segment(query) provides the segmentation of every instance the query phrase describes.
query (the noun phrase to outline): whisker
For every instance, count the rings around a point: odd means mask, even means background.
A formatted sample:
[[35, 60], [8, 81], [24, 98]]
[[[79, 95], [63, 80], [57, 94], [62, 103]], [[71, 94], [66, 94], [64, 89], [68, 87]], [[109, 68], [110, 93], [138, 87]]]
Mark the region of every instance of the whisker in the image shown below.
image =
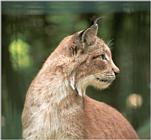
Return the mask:
[[113, 43], [114, 39], [112, 39], [107, 42], [108, 47], [112, 50], [113, 49], [114, 41]]

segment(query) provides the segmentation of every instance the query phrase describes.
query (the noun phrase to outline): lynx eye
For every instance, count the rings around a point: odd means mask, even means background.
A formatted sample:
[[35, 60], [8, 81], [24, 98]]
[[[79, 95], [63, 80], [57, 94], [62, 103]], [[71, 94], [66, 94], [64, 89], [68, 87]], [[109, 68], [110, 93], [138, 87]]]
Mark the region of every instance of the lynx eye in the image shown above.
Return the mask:
[[105, 54], [101, 54], [100, 56], [101, 60], [107, 60], [106, 55]]

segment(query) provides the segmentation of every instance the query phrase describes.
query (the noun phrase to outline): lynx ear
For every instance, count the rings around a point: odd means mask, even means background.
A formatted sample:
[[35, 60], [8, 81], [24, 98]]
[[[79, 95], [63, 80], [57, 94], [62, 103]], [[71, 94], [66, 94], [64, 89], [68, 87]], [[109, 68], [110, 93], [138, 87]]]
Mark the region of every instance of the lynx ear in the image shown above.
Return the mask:
[[87, 45], [92, 45], [95, 41], [96, 35], [97, 37], [98, 27], [98, 23], [97, 25], [98, 20], [102, 19], [104, 17], [98, 17], [100, 18], [96, 18], [94, 21], [94, 24], [90, 27], [81, 33], [82, 34], [81, 37], [82, 43], [87, 43]]
[[98, 29], [98, 25], [96, 24], [93, 25], [84, 31], [82, 32], [81, 39], [82, 43], [86, 43], [88, 45], [92, 45], [95, 41], [95, 40], [97, 33]]

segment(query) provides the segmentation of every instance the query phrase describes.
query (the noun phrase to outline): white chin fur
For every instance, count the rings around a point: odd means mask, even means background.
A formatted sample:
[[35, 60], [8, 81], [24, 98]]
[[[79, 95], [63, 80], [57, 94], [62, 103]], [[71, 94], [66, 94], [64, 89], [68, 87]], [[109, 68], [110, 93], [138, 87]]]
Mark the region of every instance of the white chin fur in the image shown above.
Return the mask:
[[95, 77], [96, 76], [91, 75], [79, 81], [76, 85], [76, 86], [79, 96], [84, 96], [85, 94], [86, 89], [88, 86], [92, 86], [96, 88], [102, 90], [100, 89], [104, 89], [107, 88], [110, 84], [110, 83], [98, 81]]
[[107, 88], [110, 84], [111, 83], [102, 82], [95, 80], [94, 80], [91, 85], [96, 88], [99, 89], [103, 89]]

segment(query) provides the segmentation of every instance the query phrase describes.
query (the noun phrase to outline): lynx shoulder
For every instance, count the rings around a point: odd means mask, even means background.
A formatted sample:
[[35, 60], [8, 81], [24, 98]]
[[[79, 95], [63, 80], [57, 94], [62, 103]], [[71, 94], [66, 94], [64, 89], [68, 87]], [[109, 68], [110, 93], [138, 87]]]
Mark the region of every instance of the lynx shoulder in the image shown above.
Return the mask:
[[93, 86], [100, 89], [104, 89], [108, 87], [115, 79], [117, 73], [119, 73], [119, 69], [114, 63], [112, 59], [111, 51], [107, 45], [102, 39], [97, 36], [98, 26], [95, 21], [94, 24], [85, 30], [73, 34], [64, 38], [58, 46], [54, 51], [48, 58], [39, 72], [35, 78], [32, 82], [29, 88], [27, 93], [23, 111], [22, 116], [23, 138], [28, 139], [39, 139], [43, 140], [48, 139], [88, 139], [92, 138], [104, 139], [108, 138], [113, 139], [119, 138], [120, 139], [128, 139], [132, 138], [135, 139], [137, 138], [137, 134], [127, 120], [117, 111], [108, 105], [94, 100], [86, 96], [85, 91], [88, 86]]

